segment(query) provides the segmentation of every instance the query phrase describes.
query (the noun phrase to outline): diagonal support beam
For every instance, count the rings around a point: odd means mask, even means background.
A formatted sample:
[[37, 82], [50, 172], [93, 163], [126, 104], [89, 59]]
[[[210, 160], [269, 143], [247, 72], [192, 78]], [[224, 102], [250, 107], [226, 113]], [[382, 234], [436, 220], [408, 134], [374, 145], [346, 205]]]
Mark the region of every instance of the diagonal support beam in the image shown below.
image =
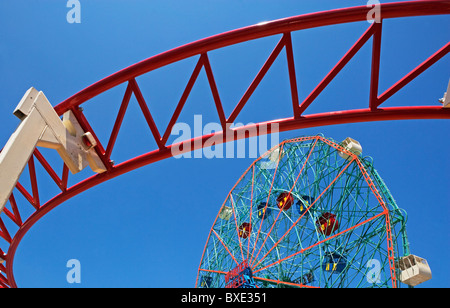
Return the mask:
[[238, 115], [241, 111], [251, 96], [254, 92], [265, 75], [278, 56], [285, 45], [286, 40], [284, 35], [274, 49], [265, 63], [242, 97], [237, 105], [227, 120], [227, 123], [233, 123]]
[[128, 83], [120, 108], [113, 127], [105, 153], [106, 158], [109, 160], [115, 143], [126, 111], [131, 97], [132, 91], [130, 84], [131, 83]]
[[209, 59], [206, 53], [202, 55], [203, 61], [206, 73], [211, 90], [218, 114], [221, 125], [224, 131], [226, 130], [226, 120], [222, 104], [220, 98], [215, 80], [213, 74]]
[[301, 104], [299, 110], [300, 114], [302, 114], [318, 96], [329, 84], [336, 76], [347, 64], [353, 57], [372, 36], [378, 23], [373, 23], [358, 40], [332, 69], [316, 87]]
[[371, 75], [370, 83], [369, 104], [369, 108], [374, 111], [378, 105], [378, 98], [379, 76], [380, 63], [381, 49], [381, 42], [382, 22], [378, 23], [374, 23], [374, 30], [372, 52]]
[[132, 89], [145, 118], [150, 129], [157, 144], [160, 149], [164, 148], [164, 144], [162, 142], [160, 134], [155, 123], [148, 107], [143, 96], [139, 87], [135, 79], [133, 79], [129, 81], [129, 82]]
[[295, 68], [293, 51], [291, 34], [290, 32], [285, 34], [286, 46], [287, 65], [288, 67], [290, 84], [292, 101], [294, 118], [299, 118], [300, 116], [299, 98], [297, 85]]
[[396, 83], [388, 89], [380, 96], [378, 98], [376, 108], [397, 92], [426, 70], [443, 57], [450, 51], [450, 42], [441, 48], [426, 60], [419, 65], [409, 73], [402, 78]]
[[172, 130], [172, 129], [176, 122], [183, 108], [196, 81], [203, 66], [203, 57], [200, 57], [199, 61], [198, 61], [190, 78], [180, 99], [169, 123], [163, 136], [162, 141], [163, 144], [166, 144]]

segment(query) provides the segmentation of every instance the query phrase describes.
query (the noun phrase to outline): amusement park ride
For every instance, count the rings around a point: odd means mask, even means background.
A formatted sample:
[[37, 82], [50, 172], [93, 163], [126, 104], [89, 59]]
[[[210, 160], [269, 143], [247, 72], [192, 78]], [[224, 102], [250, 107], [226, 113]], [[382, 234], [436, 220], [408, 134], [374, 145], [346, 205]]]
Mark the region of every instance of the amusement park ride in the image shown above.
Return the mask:
[[[410, 254], [406, 231], [404, 213], [399, 209], [389, 191], [375, 169], [370, 159], [361, 157], [362, 148], [358, 141], [348, 138], [339, 143], [320, 135], [286, 140], [258, 159], [247, 169], [228, 195], [210, 232], [198, 273], [197, 286], [204, 287], [326, 287], [398, 287], [399, 281], [413, 287], [431, 278], [431, 271], [425, 259]], [[265, 168], [264, 159], [272, 159], [276, 168]], [[369, 265], [375, 265], [379, 270], [374, 277]], [[279, 156], [269, 155], [275, 151]]]
[[[42, 92], [30, 87], [13, 113], [22, 121], [0, 153], [0, 236], [8, 245], [0, 247], [0, 287], [17, 287], [13, 273], [13, 263], [16, 250], [26, 232], [42, 217], [61, 203], [96, 185], [140, 167], [171, 157], [171, 147], [194, 150], [203, 147], [210, 135], [198, 137], [171, 145], [167, 144], [168, 137], [180, 114], [201, 70], [205, 70], [223, 131], [213, 134], [224, 140], [253, 137], [249, 134], [239, 134], [248, 127], [229, 128], [282, 50], [286, 52], [292, 103], [292, 117], [269, 121], [278, 124], [281, 132], [309, 127], [358, 122], [409, 119], [450, 119], [450, 82], [439, 106], [379, 107], [389, 98], [443, 57], [450, 51], [450, 43], [446, 44], [383, 93], [378, 93], [382, 25], [384, 19], [445, 14], [450, 14], [450, 1], [432, 0], [381, 4], [381, 21], [372, 23], [355, 43], [302, 103], [298, 98], [291, 32], [312, 28], [366, 20], [368, 8], [364, 6], [296, 16], [231, 31], [182, 46], [142, 61], [101, 80], [53, 107]], [[431, 278], [431, 271], [425, 259], [410, 254], [406, 234], [404, 217], [370, 160], [362, 157], [362, 146], [351, 137], [340, 142], [318, 135], [286, 140], [256, 160], [245, 172], [230, 192], [220, 210], [208, 237], [198, 271], [196, 287], [211, 287], [400, 287], [400, 282], [413, 287]], [[259, 38], [281, 34], [281, 39], [228, 118], [223, 110], [208, 53], [213, 50]], [[304, 111], [369, 39], [373, 39], [369, 104], [361, 109], [305, 115]], [[189, 57], [197, 57], [198, 61], [180, 100], [164, 133], [159, 133], [135, 77]], [[159, 148], [116, 165], [111, 161], [111, 154], [132, 94], [136, 99]], [[81, 105], [98, 95], [121, 84], [127, 85], [109, 141], [99, 140], [82, 110]], [[62, 191], [41, 205], [35, 166], [36, 159]], [[65, 163], [60, 176], [37, 148], [42, 147], [56, 150]], [[88, 166], [96, 173], [68, 188], [68, 177]], [[21, 194], [35, 209], [29, 217], [22, 217], [15, 194]], [[20, 176], [27, 166], [30, 175], [31, 193], [20, 184]], [[368, 280], [368, 263], [377, 260], [380, 272]], [[266, 159], [273, 161], [275, 168], [261, 168], [261, 162]], [[11, 220], [16, 229], [5, 226], [4, 219]], [[257, 123], [256, 134], [260, 134], [260, 126], [265, 123]]]

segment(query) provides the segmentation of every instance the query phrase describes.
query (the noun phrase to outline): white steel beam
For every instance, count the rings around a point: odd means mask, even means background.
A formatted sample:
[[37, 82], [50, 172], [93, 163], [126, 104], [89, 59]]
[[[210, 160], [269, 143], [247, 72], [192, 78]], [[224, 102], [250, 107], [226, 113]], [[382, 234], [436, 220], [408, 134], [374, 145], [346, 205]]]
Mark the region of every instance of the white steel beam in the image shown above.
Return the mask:
[[[77, 173], [89, 165], [94, 172], [100, 173], [107, 170], [93, 148], [95, 145], [95, 141], [89, 132], [84, 132], [74, 116], [70, 111], [63, 115], [63, 120], [61, 120], [43, 93], [31, 87], [25, 94], [20, 102], [14, 111], [14, 115], [21, 119], [21, 123], [16, 130], [11, 136], [0, 154], [0, 212], [2, 211], [12, 192], [20, 176], [28, 162], [36, 146], [40, 146], [57, 150], [59, 154], [72, 173]], [[82, 139], [87, 138], [90, 142], [89, 147]]]

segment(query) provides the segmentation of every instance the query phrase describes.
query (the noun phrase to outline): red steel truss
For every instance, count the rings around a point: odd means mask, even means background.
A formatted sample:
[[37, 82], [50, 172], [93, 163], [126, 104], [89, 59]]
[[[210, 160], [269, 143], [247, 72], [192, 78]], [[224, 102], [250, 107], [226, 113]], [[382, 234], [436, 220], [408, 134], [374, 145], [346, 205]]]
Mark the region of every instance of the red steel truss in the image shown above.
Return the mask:
[[[59, 115], [71, 110], [85, 131], [91, 132], [97, 142], [95, 149], [107, 168], [106, 172], [94, 175], [68, 187], [69, 170], [66, 165], [59, 176], [54, 168], [36, 148], [28, 164], [31, 187], [31, 192], [18, 183], [14, 192], [9, 199], [9, 207], [4, 207], [4, 214], [0, 218], [0, 237], [4, 239], [0, 251], [0, 256], [5, 262], [0, 265], [0, 287], [17, 287], [13, 272], [13, 267], [15, 252], [24, 235], [41, 218], [61, 203], [101, 183], [143, 166], [171, 157], [171, 148], [183, 146], [184, 151], [188, 151], [203, 148], [207, 140], [214, 136], [217, 143], [271, 133], [270, 124], [277, 124], [280, 132], [304, 128], [338, 124], [373, 121], [416, 119], [450, 119], [450, 109], [439, 106], [410, 106], [379, 108], [383, 103], [444, 56], [450, 51], [450, 43], [445, 44], [383, 93], [379, 94], [379, 70], [383, 19], [446, 14], [450, 14], [450, 0], [429, 0], [427, 1], [412, 1], [381, 4], [381, 20], [371, 24], [363, 34], [333, 68], [304, 100], [300, 102], [298, 94], [291, 33], [295, 31], [352, 22], [365, 21], [370, 8], [363, 6], [320, 12], [276, 20], [231, 31], [190, 43], [157, 55], [130, 66], [97, 82], [66, 99], [54, 108]], [[280, 40], [229, 116], [224, 111], [207, 52], [243, 42], [275, 35], [282, 35]], [[372, 53], [369, 104], [358, 109], [305, 115], [304, 113], [317, 97], [352, 58], [371, 38], [372, 40]], [[292, 103], [292, 117], [233, 128], [229, 127], [237, 117], [268, 71], [283, 49], [286, 53]], [[164, 132], [159, 131], [137, 82], [136, 78], [151, 71], [191, 57], [199, 58], [175, 110]], [[202, 68], [207, 77], [223, 131], [195, 138], [176, 144], [167, 144], [170, 133], [178, 118]], [[130, 98], [134, 93], [150, 131], [156, 142], [157, 148], [147, 153], [117, 164], [113, 164], [111, 156]], [[79, 106], [102, 93], [122, 84], [127, 85], [109, 140], [99, 140]], [[39, 197], [39, 188], [42, 184], [37, 182], [35, 162], [40, 163], [53, 181], [57, 184], [61, 192], [43, 204]], [[20, 209], [23, 205], [17, 203], [14, 193], [21, 193], [34, 208], [34, 212], [28, 217], [22, 217]], [[3, 223], [6, 218], [11, 220], [17, 226], [14, 232]], [[264, 126], [270, 129], [260, 129]]]

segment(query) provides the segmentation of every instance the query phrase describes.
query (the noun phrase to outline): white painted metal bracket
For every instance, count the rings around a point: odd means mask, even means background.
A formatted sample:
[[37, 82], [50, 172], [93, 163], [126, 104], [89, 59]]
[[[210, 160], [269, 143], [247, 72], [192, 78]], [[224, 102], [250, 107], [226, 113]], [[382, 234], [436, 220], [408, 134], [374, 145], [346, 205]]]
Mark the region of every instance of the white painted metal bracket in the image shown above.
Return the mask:
[[55, 149], [73, 174], [81, 172], [88, 164], [94, 172], [100, 173], [106, 171], [106, 168], [95, 151], [95, 140], [89, 132], [84, 132], [71, 111], [66, 112], [61, 120], [43, 93], [32, 87], [27, 91], [14, 111], [15, 115], [22, 121], [8, 141], [0, 154], [0, 212], [2, 211], [21, 174], [28, 162], [36, 146]]
[[444, 94], [443, 98], [440, 99], [440, 101], [443, 105], [444, 108], [450, 108], [450, 79], [448, 85], [447, 90]]

